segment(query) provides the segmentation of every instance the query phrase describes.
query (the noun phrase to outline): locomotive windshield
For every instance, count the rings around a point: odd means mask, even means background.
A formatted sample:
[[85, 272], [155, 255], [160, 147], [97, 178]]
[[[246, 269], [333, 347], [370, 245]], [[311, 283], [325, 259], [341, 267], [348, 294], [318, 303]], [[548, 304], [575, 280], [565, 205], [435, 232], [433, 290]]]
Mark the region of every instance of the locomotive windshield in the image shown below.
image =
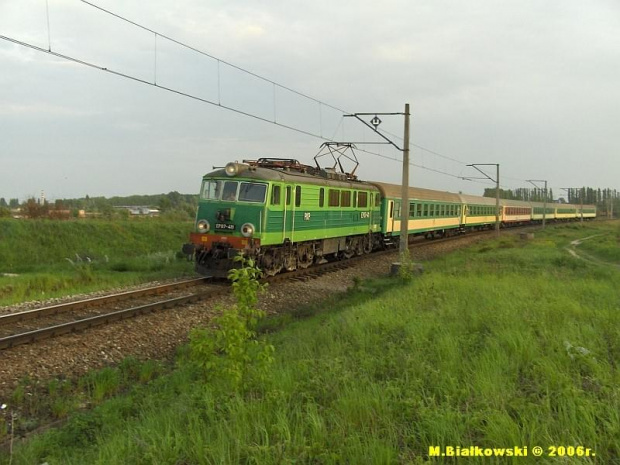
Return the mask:
[[236, 201], [264, 203], [268, 185], [261, 183], [215, 180], [204, 180], [201, 192], [201, 199], [210, 200]]
[[259, 183], [241, 182], [239, 194], [239, 201], [256, 202], [263, 203], [265, 200], [266, 188], [267, 188], [266, 184]]

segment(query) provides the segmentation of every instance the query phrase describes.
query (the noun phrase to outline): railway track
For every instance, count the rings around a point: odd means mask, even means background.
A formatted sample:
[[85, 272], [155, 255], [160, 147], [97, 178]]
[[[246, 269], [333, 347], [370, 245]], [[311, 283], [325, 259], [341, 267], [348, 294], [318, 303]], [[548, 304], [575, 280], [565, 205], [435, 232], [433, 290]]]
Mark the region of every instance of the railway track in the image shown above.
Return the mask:
[[[0, 350], [23, 344], [78, 331], [143, 314], [197, 301], [215, 294], [216, 290], [193, 293], [169, 299], [162, 300], [158, 297], [166, 293], [186, 291], [191, 288], [205, 284], [208, 280], [204, 278], [199, 278], [131, 291], [44, 307], [21, 312], [0, 315]], [[146, 304], [122, 308], [129, 302], [141, 299], [154, 297], [155, 301]]]
[[[0, 315], [0, 350], [72, 333], [158, 311], [170, 309], [227, 294], [230, 290], [228, 286], [212, 286], [205, 290], [203, 285], [212, 283], [209, 278], [199, 278], [181, 282], [66, 303], [15, 313]], [[317, 278], [328, 273], [352, 267], [364, 259], [384, 254], [396, 253], [394, 248], [365, 255], [355, 256], [348, 259], [327, 263], [276, 275], [265, 280], [271, 283], [286, 281], [304, 281]], [[462, 237], [484, 236], [492, 233], [491, 230], [466, 235], [430, 240], [421, 239], [410, 243], [409, 248], [413, 249], [456, 240]], [[201, 287], [198, 291], [176, 297], [163, 299], [159, 298], [162, 294], [190, 290], [196, 287]], [[158, 297], [152, 302], [126, 307], [125, 304], [133, 300], [154, 297]], [[110, 306], [125, 306], [110, 310]]]

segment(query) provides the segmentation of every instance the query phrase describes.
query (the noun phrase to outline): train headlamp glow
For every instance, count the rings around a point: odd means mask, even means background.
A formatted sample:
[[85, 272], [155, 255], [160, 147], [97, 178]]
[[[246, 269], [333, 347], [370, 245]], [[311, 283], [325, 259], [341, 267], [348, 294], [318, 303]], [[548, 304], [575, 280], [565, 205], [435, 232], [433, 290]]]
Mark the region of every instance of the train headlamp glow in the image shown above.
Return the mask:
[[241, 234], [245, 237], [252, 237], [255, 231], [255, 226], [251, 223], [244, 223], [241, 227]]
[[199, 220], [197, 223], [197, 228], [200, 233], [205, 233], [209, 231], [210, 227], [210, 225], [208, 221], [206, 220]]
[[228, 176], [232, 177], [237, 175], [243, 171], [248, 170], [249, 166], [245, 164], [233, 162], [231, 162], [225, 165], [225, 172]]

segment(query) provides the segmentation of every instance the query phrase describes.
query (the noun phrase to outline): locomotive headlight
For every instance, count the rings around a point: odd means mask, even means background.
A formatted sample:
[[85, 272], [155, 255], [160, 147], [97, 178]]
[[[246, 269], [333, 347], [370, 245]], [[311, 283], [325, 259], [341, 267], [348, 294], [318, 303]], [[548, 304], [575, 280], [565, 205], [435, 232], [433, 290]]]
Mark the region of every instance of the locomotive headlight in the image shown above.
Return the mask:
[[205, 233], [209, 231], [210, 227], [210, 225], [208, 221], [206, 220], [199, 220], [197, 223], [197, 228], [200, 233]]
[[248, 170], [249, 166], [245, 164], [233, 162], [231, 162], [225, 165], [225, 172], [228, 176], [232, 177], [237, 175], [243, 171]]
[[251, 223], [244, 223], [241, 228], [241, 234], [245, 237], [250, 237], [254, 235], [255, 229], [254, 225]]

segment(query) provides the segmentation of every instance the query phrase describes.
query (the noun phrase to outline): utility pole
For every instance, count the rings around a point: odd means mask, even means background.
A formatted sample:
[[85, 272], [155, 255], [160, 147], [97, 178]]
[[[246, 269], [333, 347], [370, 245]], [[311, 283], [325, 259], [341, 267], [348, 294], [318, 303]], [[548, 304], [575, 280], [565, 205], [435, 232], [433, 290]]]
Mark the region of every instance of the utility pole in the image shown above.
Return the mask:
[[542, 229], [545, 229], [546, 221], [547, 199], [548, 194], [547, 191], [547, 180], [525, 180], [535, 186], [537, 188], [539, 187], [533, 183], [540, 182], [544, 182], [544, 201], [543, 214], [542, 225]]
[[[469, 164], [466, 166], [472, 167], [484, 175], [484, 178], [462, 178], [465, 179], [488, 179], [496, 183], [496, 222], [495, 227], [497, 238], [500, 234], [500, 206], [499, 202], [500, 182], [500, 164]], [[496, 179], [494, 179], [482, 170], [477, 167], [479, 166], [496, 166]]]
[[[393, 146], [398, 150], [403, 152], [403, 161], [401, 195], [401, 216], [399, 248], [399, 252], [402, 258], [404, 253], [408, 251], [408, 231], [409, 209], [409, 188], [410, 144], [410, 106], [407, 102], [404, 113], [356, 113], [343, 116], [348, 117], [354, 117], [371, 129], [378, 135], [385, 140], [384, 144], [388, 144]], [[378, 131], [378, 127], [382, 122], [378, 116], [404, 115], [404, 129], [403, 148], [400, 147], [382, 133]], [[359, 116], [374, 116], [368, 123]]]
[[409, 158], [410, 116], [410, 112], [409, 103], [405, 104], [404, 125], [404, 136], [403, 159], [401, 195], [401, 224], [400, 233], [399, 252], [402, 258], [404, 253], [408, 251], [408, 232], [409, 210]]

